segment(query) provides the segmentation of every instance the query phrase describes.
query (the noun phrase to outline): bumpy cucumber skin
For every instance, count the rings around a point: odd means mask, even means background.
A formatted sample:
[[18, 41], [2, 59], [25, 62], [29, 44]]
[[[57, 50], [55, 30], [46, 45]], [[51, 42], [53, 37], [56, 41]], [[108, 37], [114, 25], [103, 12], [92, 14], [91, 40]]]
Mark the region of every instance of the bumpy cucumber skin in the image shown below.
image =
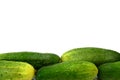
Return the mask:
[[120, 61], [116, 61], [118, 62], [108, 63], [104, 63], [106, 64], [101, 65], [98, 67], [99, 71], [98, 78], [100, 80], [120, 80]]
[[89, 61], [94, 63], [98, 66], [104, 63], [118, 61], [120, 60], [120, 54], [118, 52], [111, 50], [101, 48], [89, 47], [86, 47], [82, 48], [76, 48], [68, 51], [63, 54], [61, 58], [62, 58], [62, 61], [66, 61], [77, 60]]
[[92, 80], [97, 76], [98, 70], [97, 68], [93, 63], [85, 61], [75, 61], [77, 62], [73, 61], [67, 61], [69, 62], [64, 62], [56, 64], [49, 66], [44, 67], [38, 70], [36, 77], [36, 80]]
[[22, 62], [8, 61], [0, 61], [0, 80], [32, 80], [33, 76], [34, 78], [35, 70], [32, 65], [28, 64], [29, 63]]
[[26, 62], [32, 65], [32, 67], [33, 65], [35, 69], [38, 69], [43, 66], [54, 64], [59, 62], [60, 61], [60, 57], [55, 54], [49, 53], [45, 53], [31, 52], [9, 52], [11, 53], [6, 53], [0, 54], [0, 60], [16, 61], [19, 61]]

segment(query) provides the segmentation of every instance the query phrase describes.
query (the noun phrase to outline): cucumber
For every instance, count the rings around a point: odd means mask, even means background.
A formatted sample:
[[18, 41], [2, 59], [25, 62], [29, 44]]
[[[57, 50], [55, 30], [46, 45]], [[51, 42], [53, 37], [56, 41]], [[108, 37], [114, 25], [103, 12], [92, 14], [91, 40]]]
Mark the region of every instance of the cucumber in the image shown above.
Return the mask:
[[118, 62], [107, 63], [103, 64], [98, 67], [99, 71], [98, 78], [100, 80], [120, 80], [120, 61], [116, 61]]
[[64, 62], [48, 66], [44, 67], [42, 67], [42, 68], [38, 70], [36, 77], [36, 80], [92, 80], [96, 78], [98, 71], [97, 67], [92, 63], [91, 62], [83, 61], [66, 61], [68, 62]]
[[120, 54], [117, 52], [112, 50], [100, 48], [90, 47], [86, 47], [82, 48], [78, 48], [72, 49], [64, 53], [61, 58], [62, 58], [62, 61], [66, 61], [79, 60], [92, 62], [98, 66], [104, 63], [111, 62], [119, 61], [120, 59]]
[[24, 62], [9, 61], [0, 61], [0, 80], [32, 80], [33, 76], [34, 78], [35, 70], [32, 65], [29, 64]]
[[60, 61], [60, 57], [55, 54], [49, 53], [45, 53], [31, 52], [8, 52], [10, 53], [6, 53], [0, 54], [0, 60], [16, 61], [25, 62], [26, 62], [32, 65], [32, 67], [33, 65], [35, 69], [38, 69], [43, 66], [54, 64], [59, 62]]

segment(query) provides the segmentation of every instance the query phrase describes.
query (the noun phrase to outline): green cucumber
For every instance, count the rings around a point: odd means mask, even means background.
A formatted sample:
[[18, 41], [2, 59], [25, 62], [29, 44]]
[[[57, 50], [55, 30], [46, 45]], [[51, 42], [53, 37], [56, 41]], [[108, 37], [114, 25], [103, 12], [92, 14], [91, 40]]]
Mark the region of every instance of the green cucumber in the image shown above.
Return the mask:
[[32, 65], [29, 64], [24, 62], [9, 61], [0, 61], [0, 80], [32, 80], [33, 76], [34, 78], [35, 70]]
[[32, 65], [32, 67], [33, 65], [35, 69], [38, 69], [43, 66], [54, 64], [59, 62], [60, 60], [59, 56], [58, 56], [55, 54], [49, 53], [45, 53], [31, 52], [8, 52], [10, 53], [6, 53], [0, 54], [0, 60], [16, 61], [21, 61], [19, 62], [23, 61], [21, 62], [26, 62]]
[[116, 61], [118, 62], [107, 63], [103, 64], [98, 67], [99, 71], [98, 78], [100, 80], [120, 80], [120, 61]]
[[36, 80], [92, 80], [97, 76], [98, 70], [97, 68], [93, 63], [85, 61], [67, 61], [69, 62], [64, 62], [48, 66], [42, 68], [38, 70], [36, 77]]
[[64, 53], [61, 58], [62, 58], [62, 61], [69, 61], [76, 60], [89, 61], [94, 63], [98, 66], [104, 63], [118, 61], [120, 60], [120, 54], [117, 52], [112, 50], [100, 48], [90, 47], [86, 47], [82, 48], [78, 48], [72, 49]]

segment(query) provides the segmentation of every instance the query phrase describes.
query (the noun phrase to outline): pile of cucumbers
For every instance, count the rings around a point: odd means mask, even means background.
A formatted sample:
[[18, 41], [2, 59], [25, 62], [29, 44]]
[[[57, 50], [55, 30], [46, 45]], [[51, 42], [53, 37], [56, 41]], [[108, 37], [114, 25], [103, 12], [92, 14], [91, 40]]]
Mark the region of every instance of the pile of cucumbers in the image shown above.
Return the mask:
[[57, 55], [52, 53], [48, 53], [30, 52], [17, 52], [1, 53], [0, 56], [0, 80], [31, 80], [34, 78], [37, 80], [120, 80], [120, 53], [116, 51], [107, 49], [91, 47], [84, 47], [82, 48], [78, 48], [72, 49], [66, 52], [60, 57]]

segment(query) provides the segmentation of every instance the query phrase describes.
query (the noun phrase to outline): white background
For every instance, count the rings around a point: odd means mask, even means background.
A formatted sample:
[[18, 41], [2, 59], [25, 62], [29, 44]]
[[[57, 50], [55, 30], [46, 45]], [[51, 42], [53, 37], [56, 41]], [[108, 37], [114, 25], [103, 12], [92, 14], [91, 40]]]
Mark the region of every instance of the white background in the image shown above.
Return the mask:
[[51, 52], [57, 54], [61, 56], [62, 54], [70, 49], [76, 48], [79, 47], [98, 47], [116, 50], [116, 51], [120, 52], [120, 1], [118, 0], [0, 0], [0, 53], [18, 51], [28, 51], [47, 52]]

